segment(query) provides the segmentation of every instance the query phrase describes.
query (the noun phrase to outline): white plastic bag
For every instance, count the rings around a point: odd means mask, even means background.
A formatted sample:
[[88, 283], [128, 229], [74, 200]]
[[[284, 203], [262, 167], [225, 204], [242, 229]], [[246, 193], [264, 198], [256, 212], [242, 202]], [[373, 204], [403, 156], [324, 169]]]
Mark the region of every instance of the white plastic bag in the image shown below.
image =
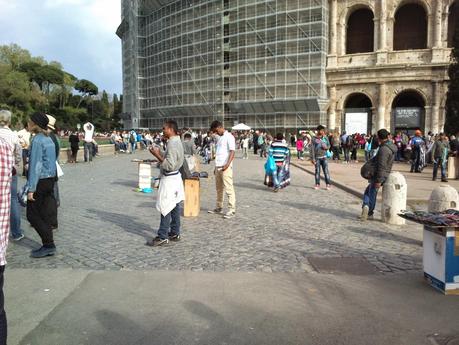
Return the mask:
[[57, 161], [56, 162], [56, 167], [57, 177], [59, 178], [65, 175], [64, 174], [64, 173], [61, 167]]

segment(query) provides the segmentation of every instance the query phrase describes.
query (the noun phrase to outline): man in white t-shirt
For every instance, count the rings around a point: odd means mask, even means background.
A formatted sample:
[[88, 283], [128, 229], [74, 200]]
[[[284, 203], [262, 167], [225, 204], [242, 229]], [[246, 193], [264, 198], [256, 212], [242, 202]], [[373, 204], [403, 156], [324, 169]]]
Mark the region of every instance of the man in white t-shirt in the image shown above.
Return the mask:
[[232, 163], [235, 156], [235, 139], [233, 135], [224, 129], [222, 123], [218, 121], [214, 121], [211, 125], [210, 131], [219, 136], [216, 147], [215, 171], [217, 195], [217, 208], [208, 212], [212, 214], [223, 214], [223, 196], [225, 191], [228, 198], [228, 211], [224, 216], [225, 219], [229, 219], [234, 217], [236, 209], [236, 199], [233, 184], [233, 167]]
[[84, 161], [87, 162], [91, 162], [93, 157], [93, 143], [94, 129], [94, 125], [89, 122], [83, 125], [84, 133]]

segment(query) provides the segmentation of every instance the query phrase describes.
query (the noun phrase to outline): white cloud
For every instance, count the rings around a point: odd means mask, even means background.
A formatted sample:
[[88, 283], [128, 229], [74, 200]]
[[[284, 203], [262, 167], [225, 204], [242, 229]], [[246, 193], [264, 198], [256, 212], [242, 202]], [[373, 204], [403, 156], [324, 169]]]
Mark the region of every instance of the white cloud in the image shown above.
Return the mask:
[[[116, 29], [120, 22], [121, 11], [120, 0], [46, 0], [42, 2], [34, 0], [0, 0], [0, 21], [5, 30], [0, 31], [0, 44], [16, 43], [29, 50], [33, 55], [42, 56], [49, 61], [53, 60], [60, 61], [66, 70], [80, 78], [84, 78], [94, 81], [101, 89], [105, 89], [110, 92], [120, 92], [121, 86], [121, 42], [115, 34]], [[16, 18], [21, 18], [20, 22]]]

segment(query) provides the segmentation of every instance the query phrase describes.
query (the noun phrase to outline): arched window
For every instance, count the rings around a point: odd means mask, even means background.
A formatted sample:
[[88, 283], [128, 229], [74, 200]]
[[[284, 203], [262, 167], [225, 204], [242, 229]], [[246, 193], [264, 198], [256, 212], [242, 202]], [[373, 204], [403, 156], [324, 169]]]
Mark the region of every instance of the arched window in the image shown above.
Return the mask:
[[368, 96], [362, 93], [354, 93], [349, 96], [346, 100], [344, 106], [344, 118], [343, 127], [345, 131], [349, 134], [353, 134], [357, 133], [361, 134], [370, 132], [372, 127], [372, 121], [371, 114], [372, 102]]
[[449, 10], [448, 25], [448, 35], [447, 40], [448, 46], [449, 48], [453, 47], [454, 43], [454, 37], [456, 33], [459, 34], [458, 30], [459, 16], [459, 6], [456, 1], [450, 6]]
[[423, 49], [427, 49], [427, 15], [425, 10], [421, 5], [409, 3], [409, 4], [404, 5], [398, 9], [395, 15], [394, 34], [394, 50], [402, 50]]
[[355, 11], [350, 15], [347, 23], [346, 44], [346, 54], [352, 54], [370, 52], [374, 51], [374, 24], [373, 20], [374, 16], [373, 12], [367, 8], [363, 8]]
[[425, 100], [419, 92], [412, 90], [408, 90], [400, 93], [394, 100], [392, 105], [394, 124], [393, 126], [396, 131], [401, 130], [405, 130], [409, 132], [419, 128], [423, 130], [425, 125]]

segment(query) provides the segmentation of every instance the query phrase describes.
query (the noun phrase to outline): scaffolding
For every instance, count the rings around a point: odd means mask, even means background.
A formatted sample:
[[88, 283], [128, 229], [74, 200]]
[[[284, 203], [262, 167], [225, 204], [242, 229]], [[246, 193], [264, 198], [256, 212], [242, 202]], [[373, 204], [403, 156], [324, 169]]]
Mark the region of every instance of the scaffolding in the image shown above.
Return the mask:
[[[129, 73], [137, 79], [136, 83], [125, 76], [124, 91], [127, 95], [138, 94], [141, 127], [160, 128], [164, 118], [175, 118], [181, 127], [206, 128], [213, 119], [223, 120], [230, 127], [239, 122], [244, 122], [254, 128], [275, 129], [312, 127], [325, 122], [326, 86], [325, 75], [328, 33], [328, 0], [133, 0], [122, 2], [138, 4], [136, 23], [129, 16], [129, 26], [137, 26], [138, 43], [134, 48], [137, 55], [138, 69], [131, 69], [132, 60], [126, 59], [124, 49], [128, 34], [123, 39], [123, 73]], [[125, 111], [129, 112], [130, 102]], [[134, 92], [129, 88], [138, 88]]]

